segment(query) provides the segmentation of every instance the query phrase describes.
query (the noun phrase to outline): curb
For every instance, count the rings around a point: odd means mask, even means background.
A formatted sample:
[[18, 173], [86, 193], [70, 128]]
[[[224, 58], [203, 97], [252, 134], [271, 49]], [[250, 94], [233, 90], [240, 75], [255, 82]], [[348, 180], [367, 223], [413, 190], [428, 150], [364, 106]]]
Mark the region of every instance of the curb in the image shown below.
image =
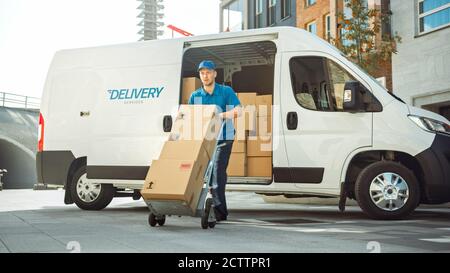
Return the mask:
[[[317, 197], [301, 198], [287, 198], [282, 195], [274, 196], [268, 196], [262, 195], [262, 199], [267, 203], [283, 203], [290, 204], [313, 205], [319, 205], [338, 206], [339, 202], [339, 198], [321, 198]], [[450, 203], [446, 203], [442, 204], [433, 205], [423, 204], [419, 206], [422, 208], [446, 208], [450, 209]], [[347, 199], [346, 206], [358, 206], [358, 204], [355, 200]]]

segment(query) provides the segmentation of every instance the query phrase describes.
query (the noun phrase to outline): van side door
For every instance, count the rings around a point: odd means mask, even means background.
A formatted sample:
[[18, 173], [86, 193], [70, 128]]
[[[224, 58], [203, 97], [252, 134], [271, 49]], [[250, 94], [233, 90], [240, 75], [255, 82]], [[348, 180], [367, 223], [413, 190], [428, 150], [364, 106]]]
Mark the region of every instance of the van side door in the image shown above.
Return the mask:
[[291, 182], [304, 190], [313, 192], [318, 190], [332, 194], [339, 192], [340, 178], [343, 165], [346, 158], [352, 151], [362, 147], [372, 146], [372, 113], [363, 111], [351, 112], [343, 110], [343, 102], [344, 86], [347, 81], [359, 81], [366, 86], [358, 77], [334, 57], [324, 53], [316, 52], [286, 52], [282, 57], [281, 103], [282, 127], [283, 128], [289, 167], [286, 171], [290, 173]]

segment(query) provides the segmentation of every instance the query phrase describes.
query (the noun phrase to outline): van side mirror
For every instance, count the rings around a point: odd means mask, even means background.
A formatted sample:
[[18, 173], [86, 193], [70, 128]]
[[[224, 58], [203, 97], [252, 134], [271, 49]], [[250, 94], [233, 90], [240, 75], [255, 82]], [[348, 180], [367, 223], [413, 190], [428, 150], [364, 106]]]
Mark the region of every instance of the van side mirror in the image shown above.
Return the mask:
[[347, 81], [345, 84], [344, 88], [343, 101], [343, 109], [351, 112], [356, 111], [363, 110], [364, 108], [364, 104], [363, 97], [366, 91], [366, 90], [359, 82], [355, 81]]

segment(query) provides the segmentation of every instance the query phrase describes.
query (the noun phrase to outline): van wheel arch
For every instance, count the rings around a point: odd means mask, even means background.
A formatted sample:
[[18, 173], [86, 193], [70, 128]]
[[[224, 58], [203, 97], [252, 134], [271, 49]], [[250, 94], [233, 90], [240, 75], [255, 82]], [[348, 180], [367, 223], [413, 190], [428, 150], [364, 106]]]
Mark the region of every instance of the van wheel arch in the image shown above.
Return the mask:
[[64, 202], [66, 204], [73, 204], [74, 202], [71, 195], [70, 190], [71, 183], [74, 175], [77, 170], [83, 166], [87, 166], [87, 157], [79, 157], [72, 162], [69, 168], [67, 178], [64, 184], [65, 193]]
[[363, 212], [373, 219], [380, 220], [387, 220], [402, 219], [406, 217], [415, 210], [420, 202], [420, 191], [419, 184], [413, 172], [399, 162], [385, 160], [373, 163], [366, 167], [358, 176], [355, 186], [355, 194], [358, 203]]
[[421, 198], [421, 202], [425, 202], [426, 198], [424, 183], [424, 174], [419, 162], [415, 157], [407, 153], [397, 151], [385, 150], [379, 150], [377, 151], [367, 151], [356, 154], [351, 160], [346, 170], [346, 174], [344, 183], [341, 194], [344, 197], [356, 200], [355, 193], [355, 186], [356, 180], [362, 170], [371, 164], [376, 162], [385, 160], [399, 163], [412, 171], [419, 185]]
[[81, 165], [75, 172], [70, 183], [70, 187], [66, 188], [66, 192], [69, 191], [74, 202], [78, 207], [84, 210], [101, 210], [105, 208], [111, 202], [115, 195], [116, 191], [112, 184], [103, 184], [95, 183], [91, 180], [87, 178], [87, 169], [86, 165]]

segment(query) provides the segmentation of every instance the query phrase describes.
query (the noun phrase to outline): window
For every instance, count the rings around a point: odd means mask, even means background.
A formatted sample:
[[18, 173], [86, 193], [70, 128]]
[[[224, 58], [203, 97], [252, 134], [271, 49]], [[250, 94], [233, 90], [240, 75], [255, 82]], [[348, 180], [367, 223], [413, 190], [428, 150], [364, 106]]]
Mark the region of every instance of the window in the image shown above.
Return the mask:
[[391, 24], [392, 19], [392, 15], [390, 12], [391, 8], [390, 7], [390, 1], [382, 1], [381, 8], [382, 15], [383, 14], [385, 14], [385, 20], [382, 20], [381, 25], [381, 34], [384, 35], [391, 36], [392, 34], [392, 22]]
[[310, 6], [316, 3], [316, 0], [306, 0], [306, 6]]
[[302, 107], [312, 110], [325, 111], [343, 111], [343, 102], [344, 86], [347, 81], [355, 81], [355, 79], [346, 71], [334, 62], [326, 58], [322, 57], [310, 56], [312, 57], [300, 57], [292, 58], [289, 63], [291, 76], [292, 86], [295, 98]]
[[418, 27], [419, 25], [418, 33], [420, 34], [445, 27], [450, 25], [450, 0], [418, 0]]
[[276, 0], [268, 0], [268, 10], [267, 17], [268, 15], [267, 21], [269, 26], [275, 24], [276, 20]]
[[262, 23], [263, 16], [262, 18], [263, 8], [263, 0], [255, 0], [255, 28], [259, 28], [263, 27], [263, 21]]
[[325, 29], [324, 27], [325, 31], [324, 36], [327, 41], [330, 41], [331, 35], [331, 18], [330, 14], [327, 14], [325, 17]]
[[307, 24], [307, 30], [312, 33], [317, 35], [317, 26], [315, 21], [312, 22]]
[[[350, 46], [355, 41], [350, 41], [345, 37], [348, 32], [349, 31], [344, 28], [341, 28], [339, 34], [341, 39], [341, 43], [345, 46]], [[344, 19], [349, 19], [353, 17], [352, 10], [351, 8], [346, 5], [349, 3], [349, 0], [344, 0], [343, 6], [344, 5], [343, 9], [343, 13]]]
[[223, 13], [223, 31], [238, 31], [243, 30], [243, 21], [244, 1], [242, 0], [235, 0], [225, 7], [224, 6]]
[[291, 16], [291, 9], [290, 11], [291, 5], [291, 0], [281, 0], [281, 18], [283, 19], [288, 17]]

